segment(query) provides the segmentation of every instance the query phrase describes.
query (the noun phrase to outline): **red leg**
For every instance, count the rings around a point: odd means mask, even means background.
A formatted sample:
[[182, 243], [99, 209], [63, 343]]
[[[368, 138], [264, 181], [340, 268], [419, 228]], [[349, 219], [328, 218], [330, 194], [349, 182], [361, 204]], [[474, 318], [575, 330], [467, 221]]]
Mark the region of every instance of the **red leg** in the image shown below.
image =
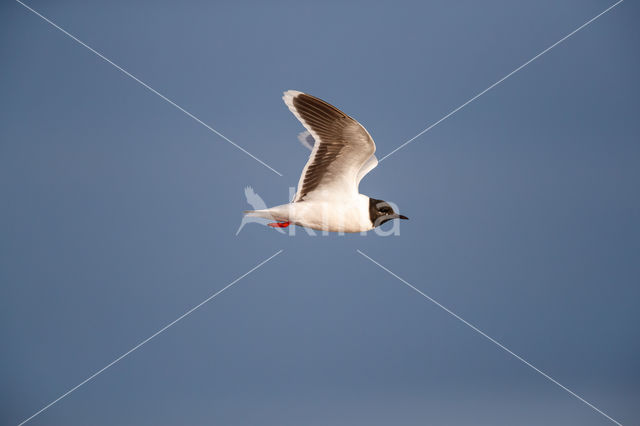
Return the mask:
[[280, 228], [284, 228], [289, 226], [290, 224], [290, 222], [279, 222], [275, 223], [269, 223], [268, 226]]

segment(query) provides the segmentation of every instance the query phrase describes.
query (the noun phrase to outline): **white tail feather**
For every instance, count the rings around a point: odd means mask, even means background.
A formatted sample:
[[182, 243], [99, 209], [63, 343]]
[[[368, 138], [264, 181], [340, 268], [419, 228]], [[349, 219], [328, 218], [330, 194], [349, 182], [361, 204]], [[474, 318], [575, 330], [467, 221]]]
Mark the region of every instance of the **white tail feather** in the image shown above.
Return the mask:
[[273, 216], [269, 209], [264, 209], [266, 210], [245, 210], [244, 212], [245, 216], [250, 217], [256, 217], [269, 219], [273, 219]]

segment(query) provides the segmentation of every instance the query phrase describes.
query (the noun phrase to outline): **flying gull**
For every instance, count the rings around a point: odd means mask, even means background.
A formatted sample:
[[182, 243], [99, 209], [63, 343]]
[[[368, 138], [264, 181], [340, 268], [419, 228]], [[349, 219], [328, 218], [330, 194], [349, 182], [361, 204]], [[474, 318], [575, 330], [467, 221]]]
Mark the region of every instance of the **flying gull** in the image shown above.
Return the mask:
[[293, 114], [308, 131], [299, 135], [300, 142], [311, 149], [311, 154], [302, 172], [294, 199], [291, 203], [266, 209], [245, 211], [246, 216], [272, 219], [278, 222], [268, 224], [273, 227], [282, 228], [292, 224], [317, 230], [323, 230], [335, 232], [359, 232], [371, 230], [392, 219], [409, 219], [404, 216], [396, 213], [388, 203], [359, 193], [358, 188], [360, 180], [379, 163], [375, 155], [375, 143], [365, 128], [358, 122], [335, 107], [316, 97], [297, 91], [289, 90], [284, 93], [283, 100]]

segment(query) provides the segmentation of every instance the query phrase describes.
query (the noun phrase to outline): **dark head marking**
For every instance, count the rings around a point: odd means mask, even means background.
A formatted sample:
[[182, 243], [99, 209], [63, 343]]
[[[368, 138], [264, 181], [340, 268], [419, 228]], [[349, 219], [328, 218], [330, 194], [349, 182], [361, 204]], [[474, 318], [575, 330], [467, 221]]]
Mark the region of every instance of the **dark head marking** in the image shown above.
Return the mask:
[[385, 201], [371, 198], [369, 200], [369, 209], [370, 219], [373, 227], [377, 227], [390, 220], [395, 219], [408, 219], [406, 216], [400, 215], [394, 212], [393, 208]]

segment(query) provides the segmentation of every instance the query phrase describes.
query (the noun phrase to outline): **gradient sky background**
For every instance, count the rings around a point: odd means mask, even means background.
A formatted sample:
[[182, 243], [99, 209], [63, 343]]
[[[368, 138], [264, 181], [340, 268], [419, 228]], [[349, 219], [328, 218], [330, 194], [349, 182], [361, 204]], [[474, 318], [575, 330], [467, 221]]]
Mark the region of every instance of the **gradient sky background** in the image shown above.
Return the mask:
[[294, 238], [252, 223], [235, 236], [246, 203], [242, 188], [251, 184], [270, 206], [286, 202], [309, 153], [295, 140], [302, 127], [281, 102], [281, 91], [297, 88], [327, 100], [362, 122], [376, 140], [379, 158], [610, 5], [613, 1], [369, 2], [118, 2], [33, 0], [28, 4], [283, 173], [279, 177], [13, 1], [3, 1], [0, 16], [2, 75], [0, 82], [0, 317], [0, 424], [16, 424], [281, 248], [284, 253], [33, 420], [32, 425], [237, 425], [610, 424], [605, 418], [512, 357], [356, 253], [359, 248], [624, 424], [640, 424], [640, 287], [640, 166], [639, 4], [628, 0], [381, 164], [361, 184], [362, 193], [395, 202], [411, 220], [402, 224], [400, 237], [350, 235], [311, 238], [299, 229]]

